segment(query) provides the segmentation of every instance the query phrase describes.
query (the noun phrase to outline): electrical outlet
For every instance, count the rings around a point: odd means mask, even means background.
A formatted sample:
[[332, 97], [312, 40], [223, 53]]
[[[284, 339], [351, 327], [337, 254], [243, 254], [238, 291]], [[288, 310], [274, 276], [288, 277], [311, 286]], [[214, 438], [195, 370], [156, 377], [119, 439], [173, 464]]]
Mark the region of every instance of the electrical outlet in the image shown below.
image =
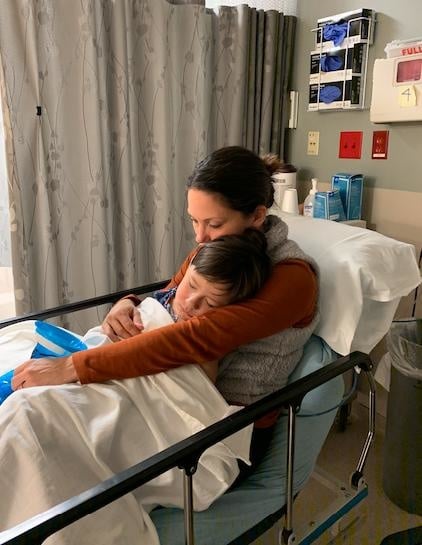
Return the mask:
[[340, 135], [339, 154], [339, 158], [343, 158], [360, 159], [361, 155], [362, 141], [363, 135], [362, 131], [351, 131], [349, 132], [341, 132]]
[[373, 131], [372, 154], [372, 159], [387, 159], [388, 147], [388, 141], [389, 131], [385, 130], [386, 131]]
[[308, 135], [307, 154], [317, 156], [319, 152], [319, 131], [310, 131], [309, 130]]

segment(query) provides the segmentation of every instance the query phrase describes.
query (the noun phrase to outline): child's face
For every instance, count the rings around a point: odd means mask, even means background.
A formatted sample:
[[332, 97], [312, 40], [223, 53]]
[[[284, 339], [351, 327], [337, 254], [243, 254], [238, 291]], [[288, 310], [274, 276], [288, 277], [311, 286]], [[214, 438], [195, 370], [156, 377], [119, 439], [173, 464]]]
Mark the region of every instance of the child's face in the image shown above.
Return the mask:
[[173, 302], [173, 312], [182, 320], [186, 320], [192, 317], [201, 315], [212, 308], [227, 305], [230, 301], [230, 295], [225, 284], [212, 282], [206, 279], [196, 271], [195, 267], [190, 265], [187, 270], [185, 275], [178, 287]]

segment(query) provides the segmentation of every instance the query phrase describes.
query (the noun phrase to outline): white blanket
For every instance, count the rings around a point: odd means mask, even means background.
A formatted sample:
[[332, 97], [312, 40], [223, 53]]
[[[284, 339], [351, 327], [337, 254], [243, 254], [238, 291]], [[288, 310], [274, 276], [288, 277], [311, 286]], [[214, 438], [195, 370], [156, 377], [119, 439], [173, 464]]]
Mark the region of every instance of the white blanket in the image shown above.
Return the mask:
[[[0, 407], [0, 530], [5, 530], [39, 513], [187, 437], [240, 408], [228, 405], [199, 367], [188, 365], [165, 373], [103, 384], [50, 386], [31, 388], [13, 393]], [[148, 514], [155, 505], [183, 507], [183, 473], [178, 469], [173, 469], [106, 507], [59, 532], [45, 542], [50, 545], [69, 544], [79, 545], [97, 543], [104, 545], [159, 545], [159, 539]], [[251, 431], [250, 427], [205, 451], [193, 479], [195, 510], [204, 510], [232, 484], [238, 473], [237, 458], [248, 460]], [[0, 331], [0, 354], [7, 353], [7, 362], [0, 358], [0, 373], [7, 371], [25, 359], [23, 346], [30, 350], [30, 325], [26, 323], [8, 328]], [[151, 298], [142, 303], [144, 324], [151, 328], [168, 323], [170, 318], [161, 305]], [[107, 341], [97, 328], [88, 332], [85, 340], [90, 346]], [[19, 361], [13, 361], [13, 354], [18, 354]], [[0, 536], [5, 538], [8, 531], [3, 531]], [[13, 343], [17, 347], [15, 353], [11, 348]]]

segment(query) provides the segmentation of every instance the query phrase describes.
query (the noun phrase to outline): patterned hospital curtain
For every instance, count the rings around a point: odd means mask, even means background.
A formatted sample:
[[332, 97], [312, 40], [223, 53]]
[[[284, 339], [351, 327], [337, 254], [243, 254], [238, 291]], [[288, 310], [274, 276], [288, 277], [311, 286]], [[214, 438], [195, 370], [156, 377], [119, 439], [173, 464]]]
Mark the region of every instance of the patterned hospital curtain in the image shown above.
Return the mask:
[[[173, 5], [163, 0], [86, 0], [77, 3], [66, 0], [2, 0], [0, 15], [0, 69], [5, 99], [4, 109], [14, 276], [18, 313], [37, 310], [170, 277], [194, 243], [191, 228], [186, 219], [184, 186], [196, 162], [213, 149], [228, 144], [252, 144], [246, 139], [250, 126], [245, 124], [245, 112], [251, 108], [249, 63], [251, 44], [251, 21], [257, 16], [244, 7], [229, 8], [220, 16], [198, 5]], [[72, 317], [64, 324], [81, 331], [103, 316], [85, 313], [83, 317]], [[261, 136], [256, 140], [260, 149], [268, 151], [272, 143], [266, 144]], [[273, 27], [286, 24], [279, 16]], [[276, 78], [281, 77], [276, 68], [270, 68]], [[264, 104], [266, 114], [274, 116]], [[278, 30], [277, 41], [284, 35]]]
[[234, 7], [219, 7], [218, 16], [213, 18], [213, 44], [212, 53], [214, 78], [212, 107], [210, 128], [214, 142], [228, 144], [235, 141], [261, 154], [271, 152], [275, 153], [284, 158], [286, 133], [289, 115], [288, 88], [292, 63], [294, 37], [296, 18], [274, 11], [255, 10], [244, 5]]

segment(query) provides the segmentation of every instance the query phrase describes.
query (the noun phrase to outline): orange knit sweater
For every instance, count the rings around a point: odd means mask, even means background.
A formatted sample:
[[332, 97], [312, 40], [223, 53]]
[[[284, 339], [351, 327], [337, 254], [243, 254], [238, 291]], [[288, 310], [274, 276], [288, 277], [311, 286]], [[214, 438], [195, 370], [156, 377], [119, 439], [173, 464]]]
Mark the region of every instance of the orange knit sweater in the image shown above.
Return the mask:
[[[235, 304], [210, 310], [204, 315], [147, 332], [143, 332], [136, 336], [113, 344], [73, 354], [74, 366], [81, 383], [97, 382], [153, 374], [189, 363], [202, 363], [218, 359], [239, 346], [273, 334], [289, 327], [303, 327], [309, 324], [314, 316], [317, 300], [317, 279], [312, 267], [304, 261], [292, 259], [274, 265], [270, 278], [254, 298]], [[179, 284], [190, 262], [189, 255], [169, 285]]]

